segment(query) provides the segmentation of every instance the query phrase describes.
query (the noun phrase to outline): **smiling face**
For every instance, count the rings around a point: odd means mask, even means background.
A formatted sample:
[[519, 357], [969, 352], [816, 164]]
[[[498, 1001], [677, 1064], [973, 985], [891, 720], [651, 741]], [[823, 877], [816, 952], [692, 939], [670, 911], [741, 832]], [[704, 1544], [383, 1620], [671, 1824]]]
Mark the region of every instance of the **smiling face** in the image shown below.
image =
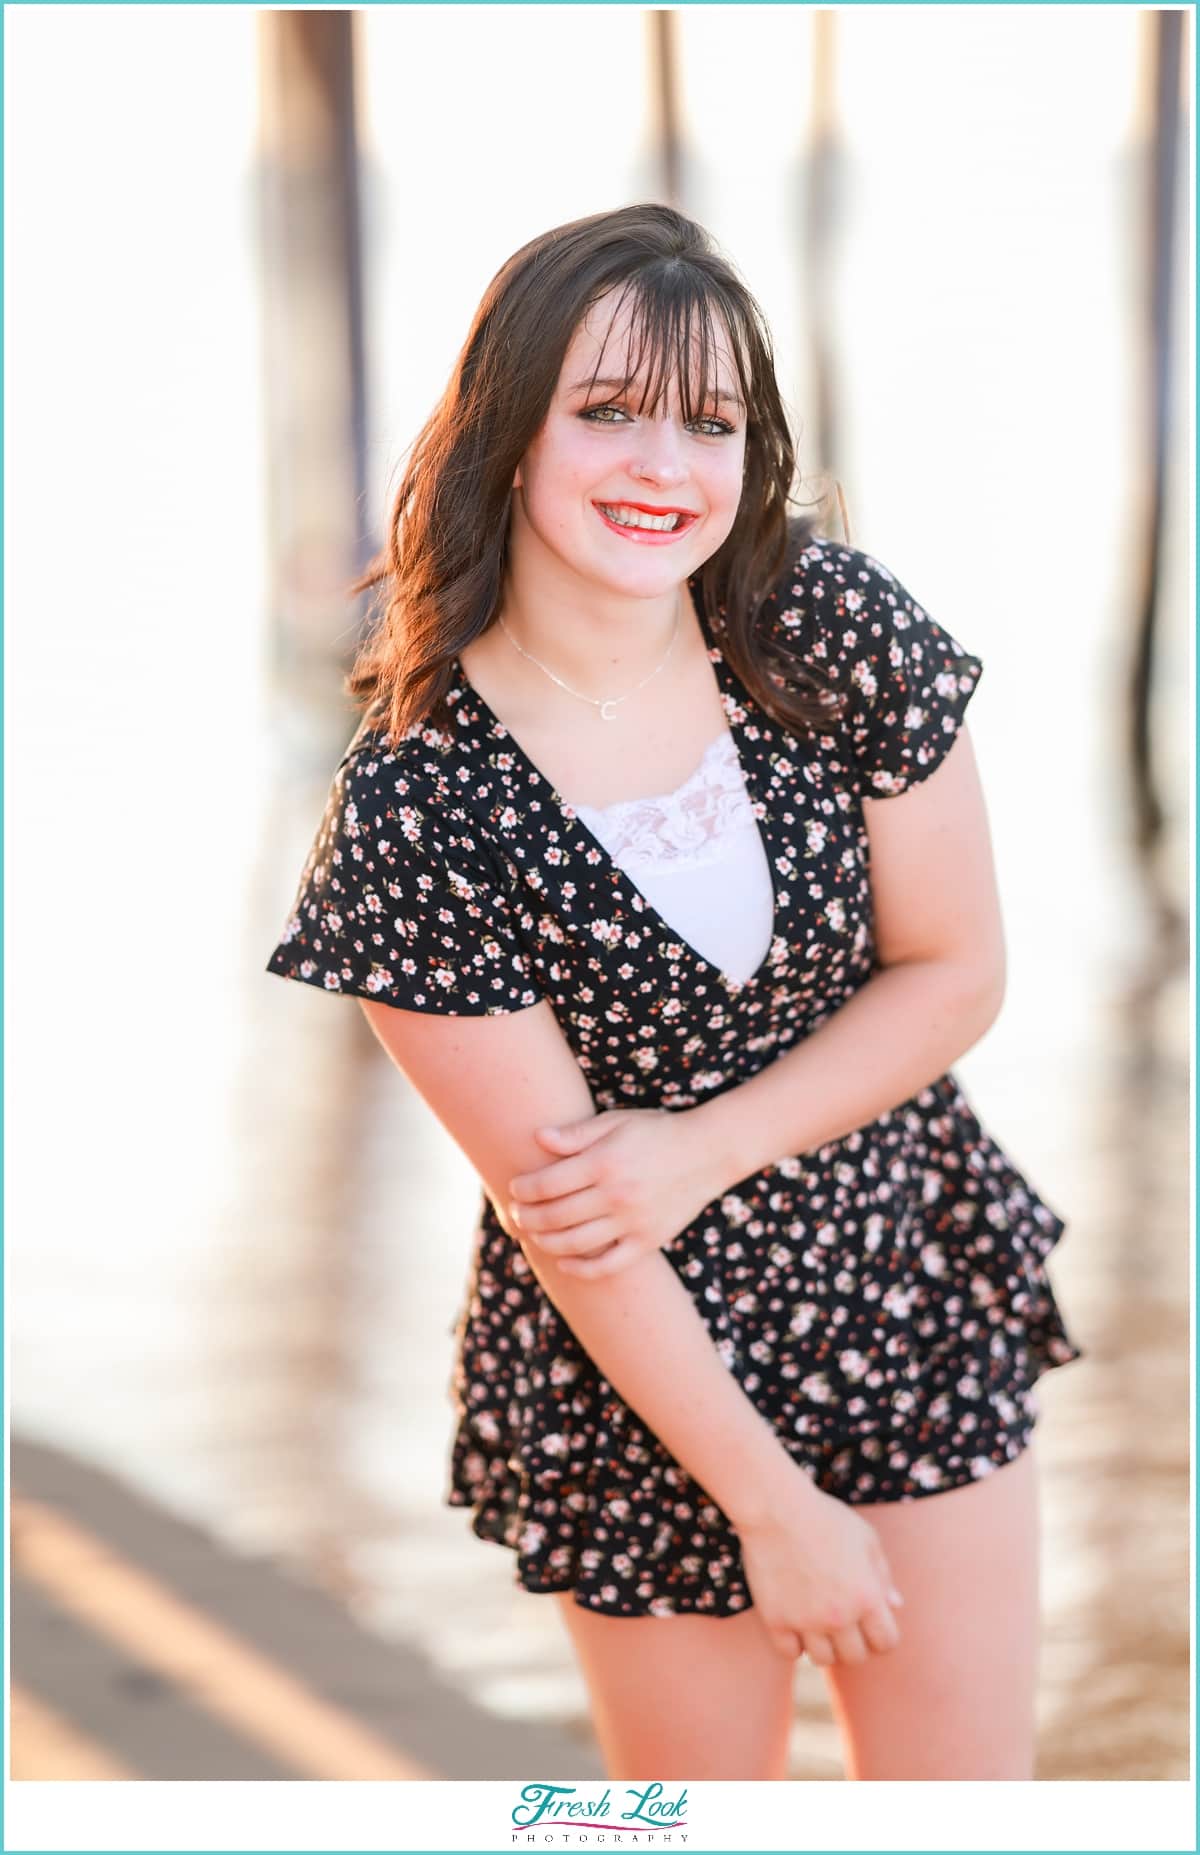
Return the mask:
[[592, 306], [569, 345], [547, 417], [519, 465], [514, 484], [511, 556], [514, 563], [533, 558], [610, 594], [652, 598], [676, 587], [722, 546], [734, 523], [742, 494], [747, 415], [727, 333], [715, 318], [707, 342], [704, 329], [688, 330], [682, 351], [691, 355], [690, 395], [683, 394], [677, 366], [660, 354], [641, 365], [647, 345], [636, 297], [611, 293]]

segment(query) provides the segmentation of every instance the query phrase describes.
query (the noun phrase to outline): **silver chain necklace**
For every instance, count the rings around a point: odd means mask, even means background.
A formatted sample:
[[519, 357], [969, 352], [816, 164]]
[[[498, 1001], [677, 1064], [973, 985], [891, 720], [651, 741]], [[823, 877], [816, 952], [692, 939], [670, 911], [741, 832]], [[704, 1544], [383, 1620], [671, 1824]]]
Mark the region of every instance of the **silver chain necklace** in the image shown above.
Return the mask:
[[521, 646], [511, 634], [501, 615], [497, 614], [498, 623], [515, 649], [537, 667], [568, 694], [598, 709], [601, 721], [611, 721], [616, 719], [615, 709], [644, 686], [663, 669], [671, 653], [679, 627], [681, 607], [677, 604], [674, 627], [665, 653], [655, 669], [622, 696], [602, 700], [589, 697], [573, 689], [539, 660]]

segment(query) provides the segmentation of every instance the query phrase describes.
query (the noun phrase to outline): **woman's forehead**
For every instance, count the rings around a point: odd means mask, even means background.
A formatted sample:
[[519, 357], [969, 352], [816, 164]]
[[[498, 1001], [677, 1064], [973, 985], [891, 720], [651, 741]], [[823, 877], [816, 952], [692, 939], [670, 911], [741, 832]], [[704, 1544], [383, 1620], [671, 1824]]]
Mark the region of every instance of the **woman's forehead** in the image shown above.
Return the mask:
[[[644, 387], [653, 378], [665, 377], [661, 384], [676, 389], [683, 369], [685, 348], [682, 329], [660, 316], [647, 315], [644, 303], [631, 291], [621, 299], [612, 294], [591, 305], [576, 329], [567, 350], [560, 376], [560, 388], [568, 392], [600, 383], [601, 371], [607, 385], [641, 382]], [[705, 387], [733, 396], [738, 395], [739, 371], [734, 347], [718, 307], [707, 305], [693, 316], [686, 352], [689, 382], [696, 390]]]

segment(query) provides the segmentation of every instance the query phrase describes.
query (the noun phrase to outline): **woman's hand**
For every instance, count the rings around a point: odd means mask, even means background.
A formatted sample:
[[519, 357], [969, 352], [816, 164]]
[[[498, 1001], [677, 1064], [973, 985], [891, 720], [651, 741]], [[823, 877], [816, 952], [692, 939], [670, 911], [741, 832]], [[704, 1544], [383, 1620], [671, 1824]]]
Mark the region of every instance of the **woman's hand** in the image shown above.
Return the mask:
[[563, 1127], [538, 1129], [538, 1142], [560, 1157], [537, 1171], [511, 1180], [509, 1217], [568, 1273], [592, 1278], [612, 1274], [678, 1235], [724, 1188], [713, 1172], [711, 1145], [701, 1140], [689, 1110], [610, 1110]]
[[874, 1528], [848, 1505], [817, 1490], [801, 1469], [789, 1481], [781, 1481], [767, 1521], [737, 1528], [745, 1573], [755, 1605], [779, 1654], [794, 1658], [806, 1653], [815, 1665], [859, 1662], [895, 1647], [901, 1638], [893, 1607], [904, 1603], [894, 1584], [881, 1541]]

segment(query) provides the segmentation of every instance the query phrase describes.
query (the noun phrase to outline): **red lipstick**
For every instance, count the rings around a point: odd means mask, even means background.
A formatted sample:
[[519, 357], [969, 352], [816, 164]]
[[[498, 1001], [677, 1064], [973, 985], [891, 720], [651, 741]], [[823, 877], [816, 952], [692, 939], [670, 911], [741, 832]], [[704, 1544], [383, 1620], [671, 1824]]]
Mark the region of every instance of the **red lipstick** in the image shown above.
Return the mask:
[[679, 514], [685, 516], [693, 516], [696, 512], [673, 505], [667, 506], [651, 505], [622, 498], [609, 503], [607, 506], [628, 507], [644, 513], [658, 516], [670, 514]]
[[593, 505], [599, 518], [609, 530], [631, 544], [642, 546], [663, 546], [671, 544], [687, 533], [699, 518], [696, 512], [676, 506], [658, 506], [620, 499], [607, 507], [627, 508], [654, 516], [678, 515], [679, 521], [673, 529], [652, 529], [614, 522], [605, 513], [605, 506], [594, 500]]

